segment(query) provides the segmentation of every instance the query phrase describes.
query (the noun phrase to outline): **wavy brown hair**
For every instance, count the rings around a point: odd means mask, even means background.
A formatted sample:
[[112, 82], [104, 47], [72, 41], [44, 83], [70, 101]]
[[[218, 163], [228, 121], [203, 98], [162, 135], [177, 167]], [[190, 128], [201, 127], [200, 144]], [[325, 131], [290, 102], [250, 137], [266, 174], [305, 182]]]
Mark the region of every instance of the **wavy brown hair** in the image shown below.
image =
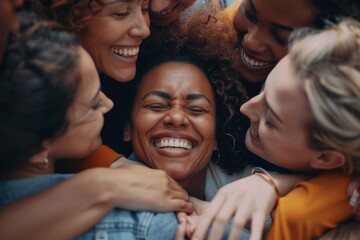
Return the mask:
[[49, 18], [58, 22], [62, 24], [70, 30], [73, 31], [79, 31], [84, 27], [84, 23], [89, 19], [101, 11], [104, 5], [101, 0], [39, 0], [31, 0], [31, 6], [34, 11], [40, 15]]

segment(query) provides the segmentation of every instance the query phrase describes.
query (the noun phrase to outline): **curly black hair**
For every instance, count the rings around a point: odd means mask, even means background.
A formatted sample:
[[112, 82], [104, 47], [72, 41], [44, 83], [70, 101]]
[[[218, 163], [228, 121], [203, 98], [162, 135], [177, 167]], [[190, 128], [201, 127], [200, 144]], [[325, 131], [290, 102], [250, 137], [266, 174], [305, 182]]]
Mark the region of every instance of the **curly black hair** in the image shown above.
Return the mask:
[[[147, 71], [153, 66], [167, 58], [177, 61], [182, 56], [186, 55], [199, 59], [202, 63], [200, 68], [206, 73], [215, 90], [218, 101], [217, 116], [217, 140], [220, 156], [220, 158], [214, 156], [212, 160], [229, 174], [240, 171], [247, 162], [245, 157], [247, 152], [244, 142], [245, 133], [249, 125], [248, 119], [239, 112], [239, 108], [248, 98], [240, 76], [233, 68], [232, 61], [234, 53], [231, 49], [234, 39], [228, 38], [226, 34], [212, 38], [210, 42], [205, 35], [202, 38], [201, 33], [208, 34], [207, 32], [198, 30], [201, 26], [194, 27], [177, 21], [166, 27], [153, 27], [151, 37], [145, 41], [142, 45], [138, 62], [136, 82]], [[215, 18], [205, 17], [203, 21], [216, 21]], [[229, 32], [233, 27], [229, 25]], [[214, 47], [215, 42], [219, 47]], [[196, 31], [198, 34], [191, 34]], [[229, 33], [229, 37], [234, 35]]]

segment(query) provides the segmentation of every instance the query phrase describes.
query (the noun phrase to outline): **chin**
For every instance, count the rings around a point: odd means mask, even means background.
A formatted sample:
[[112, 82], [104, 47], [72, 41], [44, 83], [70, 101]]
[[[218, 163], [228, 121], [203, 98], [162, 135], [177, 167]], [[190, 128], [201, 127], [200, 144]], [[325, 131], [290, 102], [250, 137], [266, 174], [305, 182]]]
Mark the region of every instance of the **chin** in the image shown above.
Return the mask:
[[110, 77], [116, 81], [121, 82], [127, 82], [131, 81], [135, 77], [136, 69], [135, 67], [134, 70], [131, 70], [117, 71], [110, 74], [105, 74]]
[[254, 83], [259, 83], [266, 79], [268, 74], [270, 73], [270, 71], [266, 71], [266, 73], [263, 73], [259, 74], [259, 72], [256, 72], [249, 70], [242, 66], [240, 66], [239, 71], [241, 75], [247, 82]]

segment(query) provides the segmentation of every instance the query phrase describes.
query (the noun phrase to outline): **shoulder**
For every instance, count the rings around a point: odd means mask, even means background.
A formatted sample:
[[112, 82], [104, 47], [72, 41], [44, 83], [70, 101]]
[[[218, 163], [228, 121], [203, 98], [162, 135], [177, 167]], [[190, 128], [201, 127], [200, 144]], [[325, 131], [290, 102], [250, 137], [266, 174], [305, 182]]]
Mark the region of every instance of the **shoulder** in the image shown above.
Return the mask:
[[236, 11], [237, 11], [242, 1], [243, 0], [239, 0], [225, 8], [222, 12], [222, 13], [230, 19], [232, 20]]

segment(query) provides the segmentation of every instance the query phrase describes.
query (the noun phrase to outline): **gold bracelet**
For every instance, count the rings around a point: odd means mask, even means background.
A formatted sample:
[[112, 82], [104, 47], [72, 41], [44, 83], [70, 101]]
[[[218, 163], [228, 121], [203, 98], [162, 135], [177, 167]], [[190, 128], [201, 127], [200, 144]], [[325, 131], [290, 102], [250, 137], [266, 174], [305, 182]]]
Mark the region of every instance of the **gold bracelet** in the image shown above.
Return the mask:
[[253, 168], [252, 173], [253, 175], [257, 175], [259, 176], [271, 185], [274, 190], [275, 194], [276, 194], [276, 198], [274, 206], [272, 211], [277, 207], [280, 197], [281, 197], [280, 194], [279, 190], [276, 185], [272, 177], [267, 171], [262, 168], [258, 167], [254, 167], [256, 168]]

